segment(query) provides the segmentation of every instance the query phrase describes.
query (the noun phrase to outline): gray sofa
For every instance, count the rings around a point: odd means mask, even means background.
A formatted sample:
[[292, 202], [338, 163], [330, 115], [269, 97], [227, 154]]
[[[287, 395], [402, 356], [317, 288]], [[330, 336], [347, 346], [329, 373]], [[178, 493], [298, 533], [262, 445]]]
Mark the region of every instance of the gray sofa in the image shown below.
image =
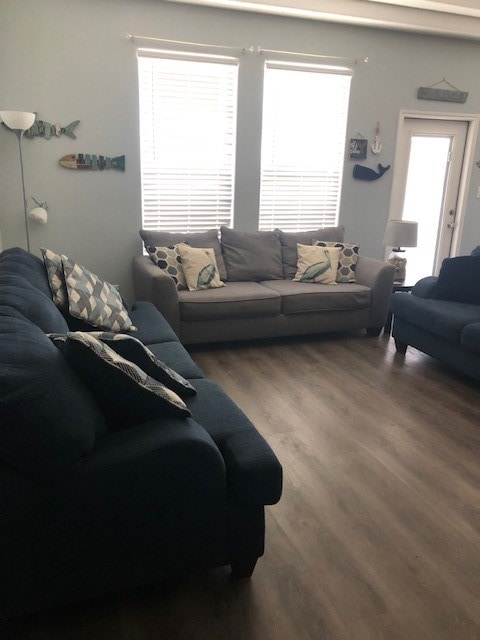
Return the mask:
[[172, 234], [142, 230], [140, 234], [146, 247], [170, 246], [184, 241], [195, 247], [212, 247], [215, 251], [220, 274], [227, 287], [199, 291], [177, 290], [175, 282], [146, 256], [138, 256], [133, 259], [133, 275], [136, 299], [150, 301], [159, 309], [184, 344], [204, 343], [295, 335], [358, 329], [366, 329], [370, 335], [378, 335], [385, 322], [392, 289], [394, 269], [387, 263], [362, 256], [358, 257], [356, 268], [356, 282], [328, 285], [291, 281], [296, 271], [298, 243], [311, 245], [313, 239], [337, 242], [344, 241], [344, 226], [291, 233], [281, 231], [249, 233], [222, 227], [220, 241], [217, 230], [194, 234]]
[[480, 381], [480, 256], [474, 255], [445, 259], [438, 277], [432, 276], [420, 280], [414, 287], [411, 294], [399, 292], [394, 294], [391, 301], [391, 310], [393, 314], [393, 327], [392, 334], [395, 340], [397, 351], [404, 354], [408, 346], [412, 346], [475, 379]]

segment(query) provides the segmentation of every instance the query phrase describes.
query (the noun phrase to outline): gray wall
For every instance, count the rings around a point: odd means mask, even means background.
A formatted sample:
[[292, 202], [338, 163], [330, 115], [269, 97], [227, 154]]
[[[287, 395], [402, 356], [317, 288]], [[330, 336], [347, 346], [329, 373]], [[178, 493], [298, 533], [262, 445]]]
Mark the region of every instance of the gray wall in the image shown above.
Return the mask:
[[[148, 0], [0, 0], [0, 109], [35, 111], [46, 121], [63, 125], [80, 118], [77, 141], [68, 138], [23, 140], [27, 194], [49, 202], [49, 222], [46, 227], [31, 223], [31, 244], [35, 254], [41, 245], [65, 253], [107, 279], [120, 285], [128, 299], [132, 294], [130, 267], [131, 257], [142, 250], [137, 231], [141, 225], [136, 48], [125, 36], [129, 33], [242, 47], [254, 46], [350, 57], [369, 55], [369, 64], [356, 66], [353, 77], [347, 138], [361, 132], [373, 142], [375, 123], [381, 120], [383, 149], [381, 156], [368, 155], [365, 165], [393, 162], [399, 109], [429, 110], [480, 113], [480, 85], [478, 78], [480, 43], [215, 9]], [[239, 117], [235, 224], [237, 228], [256, 229], [258, 193], [251, 185], [258, 181], [259, 155], [251, 150], [257, 148], [260, 130], [255, 118], [262, 106], [258, 89], [263, 60], [260, 55], [241, 56], [240, 77], [241, 97]], [[352, 179], [353, 162], [346, 158], [340, 220], [347, 227], [346, 240], [359, 242], [362, 254], [382, 259], [384, 250], [381, 243], [388, 213], [394, 167], [377, 182], [363, 182]], [[4, 248], [16, 245], [25, 246], [17, 137], [0, 126], [0, 229]], [[62, 155], [78, 152], [126, 156], [127, 172], [79, 173], [61, 168], [56, 162]], [[480, 170], [473, 166], [461, 252], [467, 252], [480, 241], [480, 202], [475, 197], [480, 178]], [[417, 89], [445, 78], [470, 94], [466, 104], [436, 103], [416, 100]]]

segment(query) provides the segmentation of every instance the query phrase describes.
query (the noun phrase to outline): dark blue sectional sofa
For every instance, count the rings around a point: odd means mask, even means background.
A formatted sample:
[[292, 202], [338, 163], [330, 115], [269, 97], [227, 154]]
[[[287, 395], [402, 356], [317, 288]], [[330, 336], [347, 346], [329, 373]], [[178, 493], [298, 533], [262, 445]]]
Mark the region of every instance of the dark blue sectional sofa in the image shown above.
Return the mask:
[[461, 256], [444, 260], [439, 276], [432, 276], [424, 278], [415, 285], [411, 294], [400, 292], [393, 294], [390, 307], [394, 318], [392, 334], [395, 340], [397, 351], [404, 353], [409, 345], [439, 360], [476, 380], [480, 379], [480, 251], [474, 250], [470, 256]]
[[281, 495], [282, 469], [271, 449], [244, 414], [215, 383], [204, 377], [161, 314], [149, 302], [134, 303], [130, 316], [139, 330], [136, 335], [163, 361], [191, 382], [198, 393], [187, 400], [192, 418], [158, 418], [120, 430], [110, 431], [93, 396], [46, 334], [68, 332], [68, 321], [53, 303], [42, 260], [16, 247], [0, 253], [0, 617], [6, 618], [61, 604], [90, 598], [191, 572], [230, 564], [235, 575], [249, 576], [264, 550], [264, 505], [277, 503]]

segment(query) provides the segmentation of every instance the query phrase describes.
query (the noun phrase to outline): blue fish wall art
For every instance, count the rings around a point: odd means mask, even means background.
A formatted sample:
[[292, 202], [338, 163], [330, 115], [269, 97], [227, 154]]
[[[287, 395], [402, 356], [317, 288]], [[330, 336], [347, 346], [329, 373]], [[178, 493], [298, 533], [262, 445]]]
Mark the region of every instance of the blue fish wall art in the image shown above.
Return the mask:
[[101, 171], [108, 169], [116, 169], [123, 172], [125, 171], [125, 155], [112, 158], [101, 155], [78, 153], [80, 154], [68, 154], [59, 159], [59, 164], [64, 167], [70, 169]]
[[64, 127], [58, 124], [52, 124], [42, 120], [35, 120], [34, 124], [27, 130], [26, 130], [24, 135], [28, 138], [42, 137], [48, 140], [53, 136], [59, 137], [62, 133], [63, 134], [73, 139], [77, 139], [73, 131], [79, 123], [79, 119], [74, 121]]

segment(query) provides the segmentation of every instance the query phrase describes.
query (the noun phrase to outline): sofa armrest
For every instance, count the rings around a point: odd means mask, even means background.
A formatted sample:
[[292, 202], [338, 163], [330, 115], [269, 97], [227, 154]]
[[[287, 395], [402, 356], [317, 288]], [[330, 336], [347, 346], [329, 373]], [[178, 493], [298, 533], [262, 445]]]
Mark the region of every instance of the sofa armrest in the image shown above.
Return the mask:
[[151, 302], [163, 315], [178, 336], [180, 332], [180, 315], [177, 288], [173, 279], [166, 274], [152, 262], [148, 256], [137, 256], [133, 258], [132, 265], [134, 288], [136, 300]]
[[[161, 531], [165, 531], [166, 519], [178, 518], [178, 526], [194, 527], [217, 517], [224, 511], [227, 492], [226, 469], [222, 454], [208, 433], [192, 419], [161, 418], [110, 433], [98, 440], [94, 449], [85, 459], [72, 467], [63, 482], [69, 496], [76, 496], [80, 503], [88, 497], [86, 508], [98, 513], [106, 511], [114, 522], [116, 514], [127, 513], [132, 530], [146, 527], [159, 526]], [[176, 528], [174, 523], [170, 521], [167, 529]]]
[[378, 328], [384, 326], [387, 317], [390, 300], [392, 293], [395, 268], [389, 263], [359, 255], [356, 268], [356, 283], [371, 287], [372, 293], [372, 297], [369, 322], [369, 327], [374, 328]]
[[416, 296], [422, 298], [432, 298], [438, 281], [438, 277], [434, 276], [428, 276], [418, 281], [414, 286], [411, 293]]
[[282, 491], [282, 468], [278, 460], [268, 444], [255, 429], [232, 434], [225, 442], [223, 448], [223, 454], [227, 470], [228, 483], [238, 500], [243, 504], [250, 507], [255, 506], [272, 505], [279, 501]]

